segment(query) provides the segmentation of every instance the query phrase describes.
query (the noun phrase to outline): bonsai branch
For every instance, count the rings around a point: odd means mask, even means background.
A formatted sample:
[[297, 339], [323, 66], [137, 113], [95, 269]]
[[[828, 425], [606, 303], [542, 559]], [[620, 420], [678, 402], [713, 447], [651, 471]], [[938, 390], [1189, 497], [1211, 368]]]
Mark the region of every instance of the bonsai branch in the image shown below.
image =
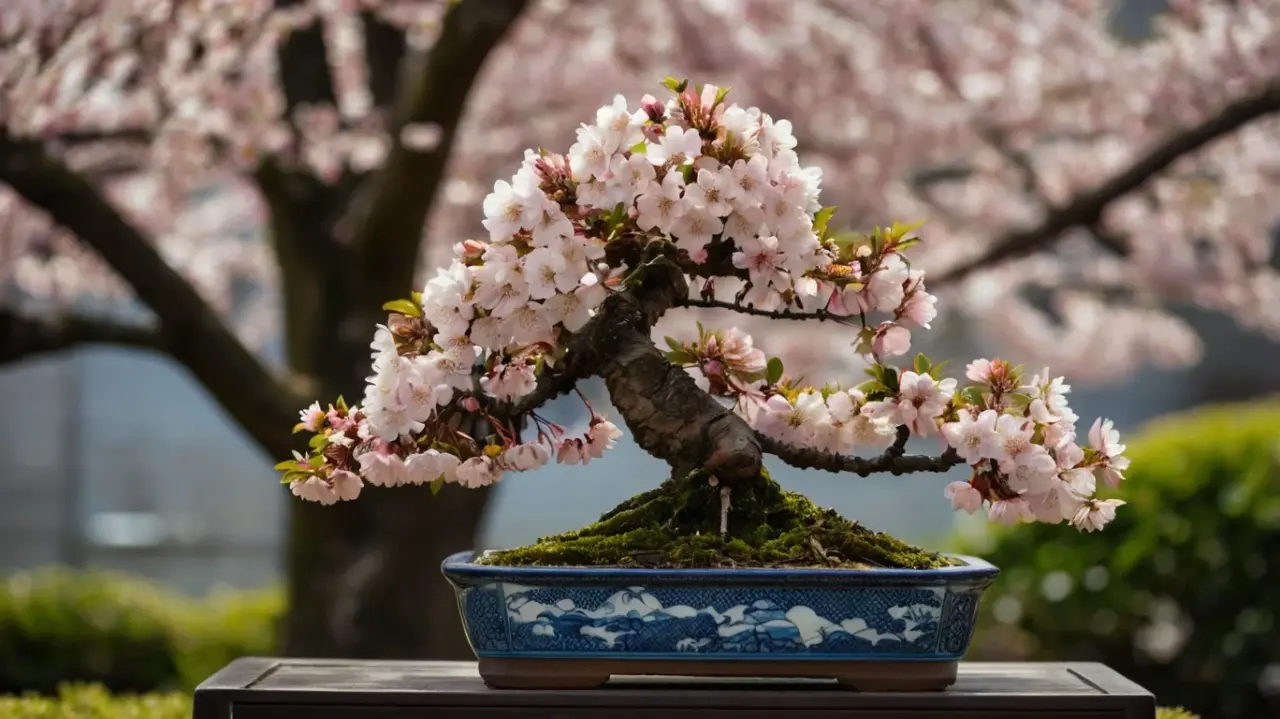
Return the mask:
[[846, 472], [865, 477], [872, 474], [885, 472], [897, 475], [924, 472], [944, 472], [965, 462], [950, 448], [938, 456], [908, 455], [904, 454], [906, 439], [909, 435], [905, 426], [899, 428], [895, 443], [875, 458], [852, 457], [809, 448], [797, 447], [758, 433], [756, 438], [762, 450], [777, 457], [788, 465], [803, 469], [817, 469], [835, 473]]
[[1172, 135], [1139, 158], [1131, 165], [1090, 190], [1078, 194], [1068, 203], [1050, 211], [1039, 226], [1011, 232], [999, 238], [982, 254], [930, 279], [929, 284], [934, 288], [959, 281], [978, 270], [1002, 262], [1027, 256], [1053, 243], [1068, 230], [1078, 227], [1095, 227], [1101, 222], [1103, 212], [1110, 203], [1139, 188], [1180, 159], [1260, 118], [1280, 112], [1280, 78], [1268, 83], [1258, 91], [1226, 106], [1202, 123]]
[[849, 318], [833, 314], [824, 310], [820, 310], [809, 312], [786, 309], [776, 311], [759, 309], [752, 306], [747, 306], [732, 302], [716, 300], [690, 298], [683, 301], [679, 306], [693, 308], [726, 309], [742, 314], [766, 317], [773, 319], [800, 320], [811, 320], [841, 322], [847, 322]]

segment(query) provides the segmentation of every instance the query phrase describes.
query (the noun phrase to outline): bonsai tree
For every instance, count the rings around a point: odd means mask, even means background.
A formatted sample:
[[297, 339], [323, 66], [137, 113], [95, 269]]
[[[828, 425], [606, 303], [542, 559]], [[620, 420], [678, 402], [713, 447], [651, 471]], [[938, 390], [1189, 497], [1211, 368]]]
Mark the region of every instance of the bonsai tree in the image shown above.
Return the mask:
[[[295, 496], [326, 504], [359, 498], [364, 484], [483, 487], [550, 462], [585, 465], [611, 447], [623, 432], [594, 409], [575, 385], [587, 377], [602, 376], [613, 404], [641, 448], [670, 464], [671, 476], [660, 488], [632, 498], [588, 528], [488, 557], [486, 561], [532, 564], [662, 564], [674, 566], [789, 564], [928, 567], [947, 561], [860, 527], [781, 489], [769, 479], [761, 460], [767, 453], [792, 466], [853, 474], [935, 472], [969, 464], [973, 476], [945, 488], [954, 506], [1001, 522], [1068, 522], [1089, 532], [1105, 526], [1123, 501], [1095, 497], [1099, 478], [1114, 487], [1128, 464], [1110, 421], [1095, 421], [1082, 449], [1062, 379], [982, 358], [967, 365], [963, 387], [922, 354], [902, 368], [892, 362], [909, 354], [912, 331], [929, 328], [936, 304], [906, 253], [920, 239], [899, 223], [864, 234], [837, 234], [827, 226], [835, 209], [819, 204], [820, 170], [800, 166], [789, 122], [726, 101], [728, 89], [667, 79], [668, 101], [645, 96], [637, 109], [620, 96], [582, 127], [567, 155], [531, 150], [512, 179], [497, 181], [483, 204], [488, 241], [465, 240], [454, 247], [456, 258], [409, 298], [386, 303], [390, 316], [372, 340], [373, 370], [361, 405], [315, 403], [303, 411], [296, 430], [314, 433], [309, 452], [277, 465]], [[716, 307], [769, 318], [829, 322], [869, 364], [862, 382], [824, 383], [787, 375], [781, 358], [768, 356], [741, 330], [698, 327], [697, 340], [654, 345], [650, 329], [667, 311], [690, 307]], [[555, 396], [576, 392], [591, 413], [589, 430], [576, 437], [539, 415], [539, 407]], [[905, 444], [912, 435], [939, 442], [937, 456], [906, 455]]]

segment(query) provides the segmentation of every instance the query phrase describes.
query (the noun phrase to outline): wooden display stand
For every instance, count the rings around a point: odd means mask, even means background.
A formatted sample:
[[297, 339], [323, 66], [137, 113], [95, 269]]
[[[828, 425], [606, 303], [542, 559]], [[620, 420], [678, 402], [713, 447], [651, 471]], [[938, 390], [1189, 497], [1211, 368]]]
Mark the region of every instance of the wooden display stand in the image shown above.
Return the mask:
[[1152, 694], [1103, 665], [1090, 663], [961, 663], [956, 683], [944, 692], [858, 692], [838, 687], [834, 681], [796, 680], [617, 677], [595, 690], [501, 690], [485, 687], [474, 662], [425, 662], [243, 658], [232, 663], [201, 684], [195, 691], [194, 719], [519, 719], [541, 717], [560, 719], [745, 719], [857, 717], [867, 719], [1154, 719], [1156, 702]]

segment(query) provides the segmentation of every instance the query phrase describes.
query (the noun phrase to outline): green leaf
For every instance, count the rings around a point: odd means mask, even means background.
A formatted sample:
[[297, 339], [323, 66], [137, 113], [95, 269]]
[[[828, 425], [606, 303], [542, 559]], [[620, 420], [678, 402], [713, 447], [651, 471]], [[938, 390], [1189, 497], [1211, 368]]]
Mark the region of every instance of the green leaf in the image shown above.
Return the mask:
[[409, 316], [418, 317], [422, 316], [421, 310], [413, 301], [400, 299], [388, 302], [383, 304], [382, 309], [389, 312], [395, 312]]
[[349, 411], [349, 407], [345, 401], [343, 396], [339, 395], [335, 403], [337, 408], [342, 411], [345, 412]]
[[308, 444], [311, 449], [319, 451], [325, 447], [328, 443], [328, 439], [327, 435], [321, 434], [316, 434], [309, 440]]
[[294, 481], [304, 481], [310, 477], [310, 473], [302, 471], [294, 471], [286, 472], [281, 479], [281, 484], [288, 484]]
[[430, 490], [433, 496], [437, 495], [441, 490], [445, 482], [445, 478], [443, 474], [430, 483]]
[[784, 368], [783, 363], [779, 357], [772, 357], [767, 361], [766, 374], [766, 381], [771, 385], [777, 384], [782, 379]]
[[899, 373], [896, 369], [885, 367], [882, 380], [890, 394], [899, 392]]
[[856, 389], [866, 395], [869, 396], [877, 392], [888, 392], [888, 388], [883, 383], [876, 379], [872, 379], [857, 385]]
[[416, 305], [421, 305], [422, 293], [415, 291], [411, 293], [411, 298], [412, 302]]
[[917, 237], [913, 237], [902, 240], [896, 245], [896, 250], [900, 252], [920, 243], [921, 239]]
[[930, 362], [926, 356], [922, 353], [918, 353], [914, 360], [913, 367], [917, 374], [924, 375], [929, 373], [930, 366]]
[[944, 368], [946, 368], [951, 362], [951, 360], [944, 360], [944, 361], [930, 367], [929, 374], [936, 379], [941, 379], [941, 374]]
[[665, 336], [664, 340], [671, 349], [676, 352], [680, 352], [685, 351], [684, 345], [671, 336]]
[[700, 341], [705, 337], [706, 333], [704, 327], [700, 321], [696, 321], [696, 325], [698, 333], [699, 339]]
[[647, 145], [646, 141], [642, 140], [629, 148], [629, 151], [633, 154], [644, 154], [646, 150]]
[[895, 221], [892, 226], [888, 231], [891, 238], [898, 241], [908, 233], [922, 226], [926, 221], [920, 221], [906, 225], [900, 223]]
[[686, 365], [694, 363], [695, 359], [693, 355], [683, 350], [682, 350], [665, 353], [667, 360], [673, 364], [680, 365]]
[[983, 387], [979, 385], [972, 385], [964, 388], [961, 392], [961, 396], [968, 404], [975, 405], [982, 405], [985, 403]]
[[298, 466], [298, 461], [295, 459], [289, 459], [276, 464], [274, 467], [275, 470], [280, 471], [296, 470]]
[[678, 94], [683, 92], [688, 86], [688, 80], [678, 80], [673, 77], [669, 76], [664, 79], [662, 84], [671, 91]]
[[813, 227], [816, 234], [821, 238], [825, 238], [829, 221], [834, 214], [837, 208], [834, 206], [820, 208], [815, 215], [813, 223]]
[[320, 468], [325, 464], [326, 460], [323, 456], [316, 455], [309, 458], [308, 465], [313, 468]]

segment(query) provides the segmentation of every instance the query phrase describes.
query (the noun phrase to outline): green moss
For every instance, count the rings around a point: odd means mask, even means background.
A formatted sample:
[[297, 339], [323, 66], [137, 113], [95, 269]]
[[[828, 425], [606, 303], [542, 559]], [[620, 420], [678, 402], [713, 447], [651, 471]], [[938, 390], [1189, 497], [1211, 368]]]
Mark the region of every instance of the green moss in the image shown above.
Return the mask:
[[541, 539], [531, 545], [489, 554], [482, 563], [512, 566], [602, 566], [700, 568], [713, 567], [846, 567], [936, 568], [954, 563], [946, 557], [911, 546], [882, 533], [874, 532], [829, 510], [817, 507], [808, 497], [781, 489], [766, 473], [757, 483], [733, 489], [728, 535], [719, 535], [719, 492], [695, 478], [668, 481], [659, 488], [628, 499], [585, 528]]

